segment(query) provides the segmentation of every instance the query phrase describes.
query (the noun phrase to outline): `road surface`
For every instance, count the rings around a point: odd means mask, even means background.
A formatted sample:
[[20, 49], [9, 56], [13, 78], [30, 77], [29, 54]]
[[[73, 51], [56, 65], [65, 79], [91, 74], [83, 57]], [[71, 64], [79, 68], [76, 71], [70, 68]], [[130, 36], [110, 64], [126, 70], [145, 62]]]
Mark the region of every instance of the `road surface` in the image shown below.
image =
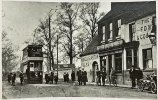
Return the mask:
[[147, 92], [140, 92], [136, 89], [125, 88], [121, 87], [107, 86], [91, 86], [93, 85], [81, 86], [75, 85], [71, 83], [53, 84], [25, 84], [21, 86], [19, 83], [16, 83], [16, 86], [12, 86], [5, 81], [3, 81], [2, 93], [3, 93], [2, 97], [5, 99], [6, 98], [10, 99], [21, 98], [28, 98], [45, 97], [99, 97], [116, 98], [130, 98], [135, 99], [133, 98], [148, 99], [154, 99], [156, 100], [157, 96], [156, 94], [153, 94], [146, 91]]

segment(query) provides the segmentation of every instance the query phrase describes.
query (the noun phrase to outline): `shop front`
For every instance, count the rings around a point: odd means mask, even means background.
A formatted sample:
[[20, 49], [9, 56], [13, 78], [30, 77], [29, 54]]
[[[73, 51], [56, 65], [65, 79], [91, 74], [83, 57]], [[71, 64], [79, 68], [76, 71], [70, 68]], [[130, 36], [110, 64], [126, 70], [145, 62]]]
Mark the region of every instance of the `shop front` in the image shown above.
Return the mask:
[[118, 84], [128, 84], [130, 82], [129, 75], [129, 70], [133, 64], [134, 65], [137, 67], [138, 63], [138, 50], [139, 42], [135, 41], [126, 43], [122, 40], [118, 40], [120, 41], [116, 41], [112, 43], [101, 45], [103, 46], [98, 46], [99, 53], [101, 65], [101, 68], [105, 68], [107, 73], [107, 78], [109, 82], [110, 73], [112, 69], [115, 70], [117, 78], [117, 79]]
[[117, 80], [120, 84], [120, 81], [122, 84], [123, 80], [123, 53], [124, 55], [123, 49], [123, 45], [124, 41], [122, 40], [118, 40], [120, 41], [117, 41], [107, 44], [102, 45], [97, 47], [97, 48], [99, 52], [100, 59], [101, 65], [101, 70], [102, 68], [106, 69], [107, 74], [107, 78], [109, 82], [110, 73], [112, 69], [116, 71], [117, 79]]

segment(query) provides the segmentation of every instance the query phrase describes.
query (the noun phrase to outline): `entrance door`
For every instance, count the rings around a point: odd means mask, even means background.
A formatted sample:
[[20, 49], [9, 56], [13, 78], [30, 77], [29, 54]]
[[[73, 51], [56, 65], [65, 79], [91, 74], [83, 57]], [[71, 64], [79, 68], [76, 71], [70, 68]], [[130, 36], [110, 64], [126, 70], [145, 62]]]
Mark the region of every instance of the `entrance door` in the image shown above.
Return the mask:
[[98, 64], [95, 60], [95, 62], [93, 62], [92, 67], [92, 82], [96, 82], [95, 81], [96, 77], [95, 79], [96, 75], [96, 69], [98, 69]]
[[112, 66], [112, 55], [110, 55], [108, 56], [109, 68], [109, 74], [110, 74]]

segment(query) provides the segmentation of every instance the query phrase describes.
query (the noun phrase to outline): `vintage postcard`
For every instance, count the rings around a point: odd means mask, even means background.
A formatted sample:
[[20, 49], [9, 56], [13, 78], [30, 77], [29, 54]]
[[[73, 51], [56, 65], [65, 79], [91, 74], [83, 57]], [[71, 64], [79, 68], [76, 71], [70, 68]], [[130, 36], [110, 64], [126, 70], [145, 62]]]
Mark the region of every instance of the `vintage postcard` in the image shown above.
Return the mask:
[[44, 98], [58, 99], [56, 97], [67, 97], [79, 99], [85, 97], [88, 99], [109, 99], [107, 98], [116, 99], [157, 99], [157, 26], [156, 5], [156, 1], [147, 0], [143, 1], [138, 0], [121, 2], [108, 0], [106, 1], [101, 0], [95, 1], [71, 1], [55, 1], [51, 0], [47, 1], [42, 0], [28, 1], [16, 0], [12, 1], [4, 0], [2, 2], [2, 47], [2, 99], [13, 99]]

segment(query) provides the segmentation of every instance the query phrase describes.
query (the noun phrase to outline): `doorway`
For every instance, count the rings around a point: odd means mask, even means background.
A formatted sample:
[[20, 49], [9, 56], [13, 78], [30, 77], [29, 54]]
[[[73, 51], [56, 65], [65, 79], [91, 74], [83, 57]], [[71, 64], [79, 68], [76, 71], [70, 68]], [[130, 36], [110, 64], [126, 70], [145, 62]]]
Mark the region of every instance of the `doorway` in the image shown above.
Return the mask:
[[92, 82], [95, 82], [96, 77], [95, 79], [96, 75], [96, 71], [98, 68], [98, 64], [95, 60], [92, 65]]

